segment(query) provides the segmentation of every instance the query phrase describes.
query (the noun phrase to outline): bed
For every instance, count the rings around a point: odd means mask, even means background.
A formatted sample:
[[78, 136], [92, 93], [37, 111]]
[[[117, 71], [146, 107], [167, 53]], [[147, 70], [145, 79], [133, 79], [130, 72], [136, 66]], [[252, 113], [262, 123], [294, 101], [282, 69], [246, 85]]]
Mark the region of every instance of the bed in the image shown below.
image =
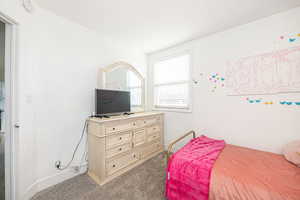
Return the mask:
[[[209, 178], [209, 185], [208, 194], [206, 199], [213, 200], [300, 200], [300, 168], [290, 163], [282, 155], [241, 147], [227, 144], [220, 152], [213, 164]], [[174, 145], [186, 137], [192, 135], [195, 139], [195, 132], [191, 131], [170, 144], [167, 153], [167, 158], [170, 159]], [[180, 198], [170, 198], [173, 199], [189, 200], [192, 199], [205, 199], [205, 197], [197, 198], [195, 195], [194, 197]]]

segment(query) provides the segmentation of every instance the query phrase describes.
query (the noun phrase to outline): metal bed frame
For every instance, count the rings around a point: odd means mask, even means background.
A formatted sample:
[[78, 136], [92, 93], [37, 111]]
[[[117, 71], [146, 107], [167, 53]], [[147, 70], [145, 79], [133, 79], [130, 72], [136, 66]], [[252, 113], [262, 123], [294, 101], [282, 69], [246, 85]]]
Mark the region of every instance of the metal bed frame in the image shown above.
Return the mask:
[[195, 137], [196, 139], [196, 135], [195, 131], [192, 130], [175, 140], [168, 145], [168, 149], [166, 155], [167, 153], [167, 162], [168, 162], [170, 157], [173, 153], [173, 149], [174, 145], [188, 136], [192, 135], [194, 140]]

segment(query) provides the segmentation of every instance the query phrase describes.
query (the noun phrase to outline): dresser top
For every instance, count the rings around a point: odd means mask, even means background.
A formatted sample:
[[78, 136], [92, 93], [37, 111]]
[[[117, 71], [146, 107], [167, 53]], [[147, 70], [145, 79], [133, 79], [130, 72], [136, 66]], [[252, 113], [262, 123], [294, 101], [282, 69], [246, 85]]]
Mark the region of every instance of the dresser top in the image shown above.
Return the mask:
[[140, 113], [136, 113], [129, 115], [122, 115], [114, 116], [110, 116], [110, 118], [104, 118], [92, 117], [88, 119], [91, 121], [92, 121], [100, 123], [114, 121], [120, 120], [131, 119], [142, 117], [146, 117], [150, 116], [164, 114], [161, 112], [138, 112]]

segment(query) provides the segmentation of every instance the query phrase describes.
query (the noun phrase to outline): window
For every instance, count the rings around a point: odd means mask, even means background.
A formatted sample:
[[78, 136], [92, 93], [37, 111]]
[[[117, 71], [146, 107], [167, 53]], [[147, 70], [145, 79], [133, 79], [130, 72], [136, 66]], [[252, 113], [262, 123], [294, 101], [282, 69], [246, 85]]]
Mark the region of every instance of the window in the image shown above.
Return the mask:
[[136, 107], [141, 107], [142, 105], [142, 82], [136, 74], [133, 74], [135, 73], [131, 71], [127, 71], [127, 85], [129, 92], [130, 90], [131, 98], [131, 106]]
[[154, 63], [153, 70], [153, 77], [154, 97], [153, 102], [155, 108], [161, 108], [189, 109], [190, 107], [189, 103], [190, 81], [190, 54], [186, 54], [178, 56]]

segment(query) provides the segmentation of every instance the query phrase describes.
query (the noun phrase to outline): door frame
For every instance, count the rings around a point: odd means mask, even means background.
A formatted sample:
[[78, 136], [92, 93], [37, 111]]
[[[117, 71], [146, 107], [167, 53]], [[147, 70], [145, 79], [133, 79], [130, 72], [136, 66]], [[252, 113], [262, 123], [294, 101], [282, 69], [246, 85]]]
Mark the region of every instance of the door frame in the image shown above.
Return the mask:
[[17, 22], [0, 11], [0, 21], [5, 22], [5, 99], [6, 97], [5, 106], [5, 110], [4, 114], [5, 118], [5, 126], [4, 130], [5, 134], [5, 200], [15, 200], [17, 197], [16, 193], [16, 187], [17, 179], [16, 175], [17, 169], [17, 143], [18, 123], [17, 125], [18, 120], [17, 85], [17, 58], [16, 54], [17, 42]]

